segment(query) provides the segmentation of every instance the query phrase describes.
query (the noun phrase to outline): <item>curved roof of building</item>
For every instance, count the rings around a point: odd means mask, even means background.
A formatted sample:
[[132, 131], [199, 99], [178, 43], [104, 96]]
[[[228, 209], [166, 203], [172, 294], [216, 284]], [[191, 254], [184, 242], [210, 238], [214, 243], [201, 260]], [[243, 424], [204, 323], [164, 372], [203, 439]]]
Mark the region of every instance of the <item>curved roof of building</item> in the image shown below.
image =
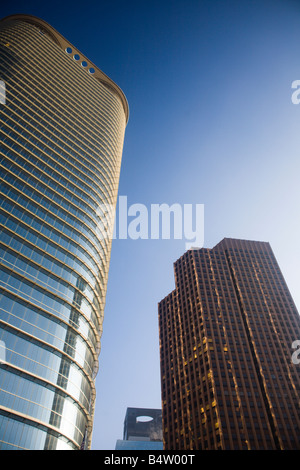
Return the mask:
[[127, 100], [121, 88], [85, 56], [74, 46], [49, 24], [45, 21], [35, 16], [24, 14], [14, 14], [6, 17], [0, 20], [0, 22], [17, 20], [26, 22], [34, 25], [38, 27], [58, 46], [65, 51], [69, 48], [72, 50], [73, 55], [77, 54], [80, 58], [81, 62], [85, 62], [88, 69], [95, 79], [99, 81], [111, 91], [117, 95], [121, 100], [126, 118], [126, 122], [128, 122], [129, 114], [129, 108]]

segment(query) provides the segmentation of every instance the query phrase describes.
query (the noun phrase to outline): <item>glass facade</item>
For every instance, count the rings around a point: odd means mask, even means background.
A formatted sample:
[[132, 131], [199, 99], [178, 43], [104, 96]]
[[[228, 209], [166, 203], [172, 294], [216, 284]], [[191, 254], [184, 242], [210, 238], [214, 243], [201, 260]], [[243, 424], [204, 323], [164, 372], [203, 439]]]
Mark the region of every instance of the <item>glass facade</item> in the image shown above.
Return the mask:
[[31, 16], [17, 15], [0, 20], [0, 77], [6, 84], [6, 104], [0, 105], [1, 126], [0, 130], [1, 190], [0, 211], [1, 223], [0, 264], [0, 341], [5, 350], [5, 360], [0, 361], [0, 449], [71, 449], [90, 448], [95, 397], [95, 377], [97, 373], [111, 244], [111, 238], [107, 236], [103, 207], [115, 207], [116, 203], [124, 135], [128, 116], [127, 102], [121, 90], [104, 74], [92, 64], [47, 23]]

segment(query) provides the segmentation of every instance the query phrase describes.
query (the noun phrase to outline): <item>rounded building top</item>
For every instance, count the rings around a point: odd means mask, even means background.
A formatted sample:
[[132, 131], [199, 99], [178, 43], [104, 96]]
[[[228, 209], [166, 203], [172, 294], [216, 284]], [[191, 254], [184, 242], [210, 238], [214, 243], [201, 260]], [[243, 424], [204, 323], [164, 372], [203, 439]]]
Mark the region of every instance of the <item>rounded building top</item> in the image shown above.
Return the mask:
[[72, 56], [74, 60], [91, 74], [94, 78], [100, 82], [112, 92], [118, 96], [122, 103], [126, 119], [126, 123], [128, 122], [129, 114], [129, 108], [127, 100], [124, 93], [118, 85], [96, 66], [75, 47], [50, 25], [45, 21], [35, 16], [24, 14], [14, 14], [1, 19], [0, 23], [6, 21], [13, 21], [17, 20], [32, 24], [39, 28], [41, 32], [47, 35], [54, 43], [68, 54]]

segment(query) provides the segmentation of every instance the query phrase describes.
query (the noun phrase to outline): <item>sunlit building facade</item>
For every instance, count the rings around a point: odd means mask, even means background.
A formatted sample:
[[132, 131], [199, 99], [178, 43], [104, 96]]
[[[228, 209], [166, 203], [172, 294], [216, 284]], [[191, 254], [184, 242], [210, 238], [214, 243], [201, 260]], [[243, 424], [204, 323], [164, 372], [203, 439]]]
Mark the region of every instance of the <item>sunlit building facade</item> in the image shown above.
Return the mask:
[[91, 443], [95, 398], [95, 378], [97, 373], [111, 245], [110, 227], [105, 210], [116, 205], [124, 135], [128, 117], [128, 107], [126, 99], [119, 87], [53, 28], [41, 19], [26, 15], [15, 15], [0, 20], [0, 78], [5, 84], [5, 104], [0, 104], [1, 209], [0, 338], [1, 351], [0, 362], [0, 449], [90, 449]]
[[228, 450], [247, 450], [300, 449], [300, 415], [299, 411], [300, 383], [300, 361], [293, 361], [293, 342], [300, 339], [300, 318], [269, 243], [230, 239], [225, 239], [212, 249], [202, 248], [188, 251], [174, 263], [175, 280], [176, 288], [159, 303], [159, 317], [163, 435], [165, 449]]

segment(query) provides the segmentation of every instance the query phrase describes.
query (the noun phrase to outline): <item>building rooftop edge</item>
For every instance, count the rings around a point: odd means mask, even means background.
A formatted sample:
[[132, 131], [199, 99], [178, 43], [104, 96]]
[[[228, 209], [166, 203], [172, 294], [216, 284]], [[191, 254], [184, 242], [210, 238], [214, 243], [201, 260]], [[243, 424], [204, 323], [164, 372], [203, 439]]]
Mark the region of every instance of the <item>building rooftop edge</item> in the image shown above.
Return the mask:
[[[204, 247], [200, 248], [193, 248], [189, 249], [182, 254], [178, 259], [173, 262], [173, 268], [175, 269], [176, 265], [179, 261], [183, 259], [191, 253], [189, 252], [198, 251], [211, 251], [217, 249], [231, 242], [237, 242], [242, 244], [246, 243], [255, 244], [266, 245], [270, 248], [271, 248], [270, 243], [265, 241], [252, 240], [229, 237], [224, 237], [223, 239], [211, 248]], [[158, 302], [158, 306], [164, 301], [165, 301], [170, 297], [171, 297], [174, 292], [176, 292], [176, 286], [170, 293], [166, 295], [159, 301]]]
[[129, 106], [126, 97], [124, 93], [118, 85], [101, 70], [93, 63], [72, 44], [53, 27], [48, 23], [44, 20], [38, 17], [32, 15], [26, 14], [13, 14], [0, 19], [0, 22], [18, 20], [27, 22], [40, 27], [45, 30], [55, 43], [64, 51], [67, 47], [71, 47], [75, 54], [79, 54], [82, 59], [88, 62], [89, 66], [94, 68], [95, 72], [93, 76], [105, 86], [112, 89], [116, 93], [120, 99], [122, 103], [126, 119], [126, 125], [129, 118]]

